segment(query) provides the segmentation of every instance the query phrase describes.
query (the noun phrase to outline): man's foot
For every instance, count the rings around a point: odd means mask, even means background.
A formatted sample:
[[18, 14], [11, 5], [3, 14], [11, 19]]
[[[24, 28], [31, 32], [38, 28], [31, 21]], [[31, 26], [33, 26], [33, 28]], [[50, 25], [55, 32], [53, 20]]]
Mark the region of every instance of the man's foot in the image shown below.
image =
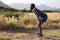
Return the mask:
[[40, 34], [40, 33], [36, 34], [40, 36], [37, 37], [41, 37], [44, 36]]
[[43, 35], [39, 35], [38, 37], [43, 37]]
[[40, 33], [36, 34], [39, 35], [40, 35]]

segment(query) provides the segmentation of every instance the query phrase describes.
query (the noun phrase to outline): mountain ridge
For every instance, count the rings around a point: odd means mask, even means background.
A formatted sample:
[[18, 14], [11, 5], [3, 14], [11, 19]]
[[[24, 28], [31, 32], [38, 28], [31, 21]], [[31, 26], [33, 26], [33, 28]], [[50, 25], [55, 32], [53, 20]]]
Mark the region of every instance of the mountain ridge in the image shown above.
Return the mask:
[[0, 7], [2, 7], [6, 8], [11, 9], [11, 7], [3, 2], [1, 0], [0, 2]]
[[[24, 10], [24, 9], [29, 10], [30, 4], [26, 4], [20, 3], [12, 3], [10, 6], [16, 9], [21, 10], [21, 9]], [[58, 10], [58, 8], [54, 8], [46, 5], [44, 4], [40, 4], [42, 5], [36, 5], [37, 8], [41, 10], [50, 10], [54, 11]]]

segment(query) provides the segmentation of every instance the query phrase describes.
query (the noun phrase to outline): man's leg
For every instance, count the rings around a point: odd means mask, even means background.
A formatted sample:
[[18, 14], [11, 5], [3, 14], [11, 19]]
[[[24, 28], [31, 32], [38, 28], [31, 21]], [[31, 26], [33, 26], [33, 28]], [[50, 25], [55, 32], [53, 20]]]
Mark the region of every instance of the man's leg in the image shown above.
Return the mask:
[[40, 33], [39, 36], [42, 37], [43, 36], [42, 31], [42, 27], [41, 27], [44, 22], [39, 22], [38, 26], [39, 28]]

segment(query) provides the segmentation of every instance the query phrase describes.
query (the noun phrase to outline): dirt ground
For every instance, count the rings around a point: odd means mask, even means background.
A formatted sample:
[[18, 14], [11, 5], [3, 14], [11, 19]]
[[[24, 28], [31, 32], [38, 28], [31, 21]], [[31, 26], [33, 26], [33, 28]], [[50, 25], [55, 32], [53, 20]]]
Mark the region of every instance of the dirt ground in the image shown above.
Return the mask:
[[60, 40], [60, 29], [56, 29], [52, 30], [43, 30], [43, 37], [38, 37], [37, 33], [39, 33], [38, 30], [1, 30], [0, 33], [0, 40]]

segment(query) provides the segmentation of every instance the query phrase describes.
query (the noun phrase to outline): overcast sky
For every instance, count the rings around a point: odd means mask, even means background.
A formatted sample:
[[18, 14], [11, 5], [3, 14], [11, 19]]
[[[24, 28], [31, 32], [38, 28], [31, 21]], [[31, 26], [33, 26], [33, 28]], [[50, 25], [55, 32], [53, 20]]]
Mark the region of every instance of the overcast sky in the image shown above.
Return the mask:
[[26, 3], [24, 4], [31, 3], [29, 4], [34, 3], [38, 5], [43, 4], [53, 7], [60, 8], [60, 0], [0, 0], [9, 5], [12, 3]]

